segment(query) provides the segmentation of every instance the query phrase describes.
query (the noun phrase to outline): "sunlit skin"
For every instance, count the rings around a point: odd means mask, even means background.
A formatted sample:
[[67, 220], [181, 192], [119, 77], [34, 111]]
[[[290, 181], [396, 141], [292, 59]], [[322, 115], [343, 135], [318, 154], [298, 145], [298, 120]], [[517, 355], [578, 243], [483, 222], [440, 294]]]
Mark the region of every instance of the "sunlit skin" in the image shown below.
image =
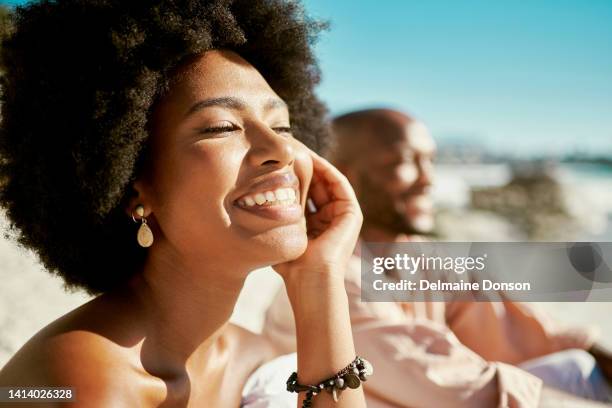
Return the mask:
[[[362, 219], [355, 195], [343, 174], [292, 137], [287, 106], [252, 65], [230, 51], [210, 51], [182, 67], [168, 94], [156, 105], [151, 124], [152, 141], [149, 164], [132, 186], [137, 193], [125, 209], [127, 223], [139, 203], [155, 238], [142, 271], [125, 287], [99, 297], [52, 323], [22, 348], [0, 373], [1, 384], [30, 385], [69, 385], [78, 388], [76, 407], [188, 406], [193, 407], [238, 407], [244, 382], [257, 367], [278, 353], [261, 337], [227, 323], [246, 277], [252, 269], [271, 264], [285, 281], [300, 335], [298, 342], [298, 370], [302, 383], [313, 383], [329, 377], [355, 358], [343, 278], [344, 269], [357, 239]], [[257, 207], [244, 205], [245, 196], [280, 188], [296, 189], [296, 202]], [[345, 392], [337, 405], [327, 394], [317, 397], [317, 407], [365, 407], [362, 390]], [[305, 216], [306, 197], [311, 198], [320, 211]]]
[[404, 237], [409, 235], [430, 233], [434, 226], [434, 218], [431, 191], [433, 180], [433, 161], [436, 151], [436, 145], [427, 128], [420, 122], [398, 112], [381, 110], [377, 112], [375, 120], [363, 119], [364, 125], [354, 129], [356, 133], [341, 136], [338, 150], [342, 152], [349, 143], [358, 146], [347, 152], [340, 167], [349, 178], [357, 194], [364, 216], [364, 226], [361, 236], [371, 236], [372, 240], [387, 240], [398, 234]]

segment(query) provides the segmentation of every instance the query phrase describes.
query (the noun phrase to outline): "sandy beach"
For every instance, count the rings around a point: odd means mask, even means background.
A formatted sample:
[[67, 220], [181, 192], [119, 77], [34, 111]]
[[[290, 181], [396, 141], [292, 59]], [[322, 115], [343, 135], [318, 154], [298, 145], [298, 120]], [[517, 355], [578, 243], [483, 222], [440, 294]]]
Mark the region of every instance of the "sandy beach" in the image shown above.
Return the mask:
[[[17, 247], [13, 241], [2, 238], [0, 244], [0, 366], [4, 365], [12, 355], [17, 350], [33, 335], [43, 327], [58, 317], [89, 300], [89, 296], [81, 292], [66, 292], [60, 279], [49, 274], [37, 262], [33, 254]], [[254, 271], [248, 278], [233, 315], [232, 321], [255, 332], [260, 331], [263, 323], [263, 315], [272, 298], [282, 283], [279, 277], [270, 268]], [[612, 319], [608, 318], [612, 310], [612, 303], [542, 303], [541, 306], [562, 321], [582, 325], [587, 324], [601, 327], [602, 341], [612, 346]], [[2, 217], [0, 224], [2, 231], [6, 231], [6, 220]]]

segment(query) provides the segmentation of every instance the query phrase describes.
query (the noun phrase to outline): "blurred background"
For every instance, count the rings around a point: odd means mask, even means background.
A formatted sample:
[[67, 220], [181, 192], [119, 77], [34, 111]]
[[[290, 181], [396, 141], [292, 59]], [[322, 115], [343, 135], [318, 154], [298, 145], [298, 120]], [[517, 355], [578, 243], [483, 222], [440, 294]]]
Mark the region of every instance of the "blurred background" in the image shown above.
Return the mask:
[[428, 126], [438, 145], [435, 193], [439, 215], [437, 224], [442, 237], [453, 240], [598, 240], [612, 240], [612, 32], [612, 3], [605, 0], [573, 0], [525, 2], [472, 0], [454, 1], [344, 1], [306, 0], [306, 8], [311, 15], [331, 21], [331, 28], [316, 45], [324, 77], [319, 93], [334, 114], [370, 107], [385, 106], [408, 112], [420, 119]]
[[[315, 46], [324, 78], [318, 92], [334, 115], [362, 108], [387, 107], [405, 111], [424, 121], [438, 144], [434, 193], [437, 211], [437, 231], [442, 239], [461, 241], [612, 241], [612, 23], [612, 2], [605, 0], [543, 0], [532, 2], [470, 0], [454, 1], [392, 1], [304, 0], [308, 14], [330, 22], [330, 27]], [[59, 281], [42, 272], [33, 255], [4, 239], [0, 243], [0, 366], [39, 328], [89, 298], [81, 293], [65, 294]], [[280, 283], [271, 270], [262, 270], [252, 274], [235, 312], [234, 321], [257, 332], [261, 327], [261, 312]], [[604, 339], [610, 345], [612, 303], [542, 304], [552, 313], [571, 323], [591, 323], [602, 327]], [[20, 1], [3, 1], [4, 7], [12, 7]], [[5, 230], [6, 221], [0, 217], [0, 229]]]

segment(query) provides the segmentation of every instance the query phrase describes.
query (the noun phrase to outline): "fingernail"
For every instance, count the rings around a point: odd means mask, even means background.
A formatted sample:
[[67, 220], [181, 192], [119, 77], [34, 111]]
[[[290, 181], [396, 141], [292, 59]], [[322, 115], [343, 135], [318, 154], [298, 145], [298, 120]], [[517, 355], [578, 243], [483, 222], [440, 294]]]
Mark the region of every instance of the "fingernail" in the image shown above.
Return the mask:
[[317, 211], [317, 209], [313, 201], [309, 198], [308, 198], [306, 202], [307, 208], [310, 213], [316, 213]]

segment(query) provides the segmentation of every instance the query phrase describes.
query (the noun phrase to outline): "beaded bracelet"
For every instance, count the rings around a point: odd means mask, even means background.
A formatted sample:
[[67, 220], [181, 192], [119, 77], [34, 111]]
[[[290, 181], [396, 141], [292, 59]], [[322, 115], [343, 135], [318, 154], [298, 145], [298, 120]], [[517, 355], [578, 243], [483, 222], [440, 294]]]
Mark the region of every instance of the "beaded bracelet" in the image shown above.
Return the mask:
[[357, 356], [352, 362], [333, 376], [323, 381], [316, 385], [302, 385], [297, 382], [298, 372], [293, 372], [287, 381], [287, 391], [299, 393], [306, 392], [306, 396], [303, 402], [302, 408], [308, 408], [312, 406], [312, 398], [325, 390], [331, 394], [335, 402], [337, 402], [342, 391], [347, 388], [355, 389], [359, 387], [361, 383], [367, 381], [367, 378], [373, 374], [373, 367], [370, 362], [361, 357]]

